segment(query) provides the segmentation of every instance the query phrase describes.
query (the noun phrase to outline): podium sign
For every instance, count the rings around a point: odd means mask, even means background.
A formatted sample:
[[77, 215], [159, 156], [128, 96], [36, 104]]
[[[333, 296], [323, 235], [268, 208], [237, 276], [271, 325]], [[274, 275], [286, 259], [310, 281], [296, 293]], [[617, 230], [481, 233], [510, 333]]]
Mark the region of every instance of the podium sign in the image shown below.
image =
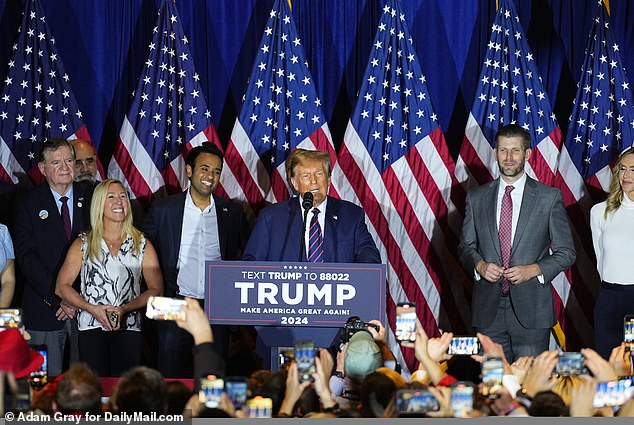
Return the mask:
[[205, 304], [210, 324], [237, 324], [263, 326], [341, 327], [350, 316], [358, 316], [367, 321], [373, 319], [383, 320], [385, 312], [385, 290], [386, 266], [381, 264], [262, 262], [218, 262], [206, 262], [206, 281]]

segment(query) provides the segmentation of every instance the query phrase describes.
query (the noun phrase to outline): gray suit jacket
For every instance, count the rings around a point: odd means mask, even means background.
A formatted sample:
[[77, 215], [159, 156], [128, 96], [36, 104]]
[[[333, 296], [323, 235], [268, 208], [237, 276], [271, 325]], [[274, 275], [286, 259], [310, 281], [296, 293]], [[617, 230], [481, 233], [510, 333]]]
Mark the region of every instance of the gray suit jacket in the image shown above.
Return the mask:
[[[540, 284], [537, 277], [525, 282], [510, 287], [511, 302], [516, 316], [521, 324], [528, 328], [550, 328], [556, 321], [553, 303], [551, 281], [557, 274], [571, 266], [574, 262], [576, 255], [566, 211], [563, 204], [560, 191], [527, 177], [518, 221], [511, 251], [510, 266], [537, 263], [541, 270], [546, 284]], [[468, 194], [461, 239], [458, 250], [461, 263], [469, 273], [474, 274], [476, 263], [481, 260], [498, 264], [502, 264], [496, 216], [496, 208], [499, 179], [471, 190]], [[472, 324], [476, 327], [487, 327], [494, 321], [501, 294], [501, 280], [497, 282], [489, 282], [482, 278], [475, 283], [472, 304]]]

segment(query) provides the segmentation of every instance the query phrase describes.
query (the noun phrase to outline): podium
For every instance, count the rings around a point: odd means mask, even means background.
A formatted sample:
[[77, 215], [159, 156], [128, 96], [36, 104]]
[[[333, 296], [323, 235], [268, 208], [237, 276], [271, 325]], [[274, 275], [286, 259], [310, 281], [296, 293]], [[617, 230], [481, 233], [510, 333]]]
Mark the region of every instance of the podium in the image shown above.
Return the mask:
[[366, 321], [375, 319], [385, 323], [386, 284], [386, 266], [381, 264], [347, 263], [243, 262], [210, 261], [205, 263], [206, 277], [205, 304], [207, 316], [211, 324], [252, 325], [256, 327], [259, 341], [263, 346], [259, 353], [265, 361], [270, 360], [269, 368], [276, 369], [278, 352], [278, 347], [292, 347], [295, 341], [305, 339], [313, 340], [318, 347], [328, 347], [350, 316], [357, 316]]

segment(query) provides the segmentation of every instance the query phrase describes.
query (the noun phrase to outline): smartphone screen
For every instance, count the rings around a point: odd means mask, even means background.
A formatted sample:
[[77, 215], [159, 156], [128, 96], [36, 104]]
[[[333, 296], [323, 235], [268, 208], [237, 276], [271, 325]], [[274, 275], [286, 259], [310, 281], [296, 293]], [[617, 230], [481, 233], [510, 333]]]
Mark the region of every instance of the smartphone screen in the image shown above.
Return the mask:
[[482, 348], [480, 342], [477, 337], [453, 337], [448, 350], [448, 354], [453, 355], [467, 355], [482, 354]]
[[7, 308], [3, 308], [5, 309], [0, 309], [0, 328], [20, 328], [22, 324], [22, 313], [21, 309]]
[[244, 407], [247, 399], [247, 382], [246, 378], [238, 377], [226, 377], [225, 380], [225, 391], [227, 395], [232, 402], [235, 409], [239, 410]]
[[396, 338], [399, 343], [414, 343], [416, 338], [416, 306], [412, 303], [399, 303], [396, 308], [396, 325], [395, 334]]
[[216, 377], [215, 375], [210, 375], [200, 380], [199, 401], [203, 404], [208, 408], [217, 408], [220, 403], [220, 398], [224, 388], [224, 380]]
[[584, 364], [584, 356], [579, 352], [559, 352], [558, 362], [556, 368], [556, 373], [560, 376], [573, 376], [585, 374], [589, 374], [588, 370]]
[[503, 368], [503, 360], [499, 357], [486, 357], [482, 363], [482, 395], [489, 398], [495, 398], [498, 396], [494, 393], [502, 388]]
[[624, 342], [634, 342], [634, 314], [631, 315], [629, 314], [624, 316]]
[[634, 387], [632, 384], [632, 378], [628, 377], [620, 380], [605, 382], [601, 382], [597, 383], [597, 388], [593, 402], [593, 406], [596, 408], [607, 406], [620, 406], [630, 399], [634, 394]]
[[472, 383], [468, 382], [457, 382], [451, 385], [451, 407], [454, 413], [454, 417], [464, 418], [465, 417], [469, 417], [469, 413], [473, 410], [474, 394], [474, 387]]
[[272, 418], [272, 408], [273, 406], [271, 398], [264, 398], [260, 396], [257, 396], [253, 398], [246, 401], [246, 413], [249, 418]]
[[440, 409], [439, 402], [432, 393], [427, 390], [401, 390], [397, 391], [396, 399], [397, 411], [400, 413], [424, 413], [433, 411], [437, 411]]
[[47, 367], [48, 359], [48, 351], [46, 345], [31, 345], [31, 348], [39, 352], [43, 356], [44, 360], [41, 367], [37, 371], [33, 372], [29, 375], [29, 383], [32, 388], [39, 389], [46, 385], [48, 381]]
[[148, 298], [147, 304], [146, 315], [149, 319], [162, 320], [185, 320], [185, 314], [182, 308], [187, 302], [183, 299], [164, 297], [152, 296]]
[[314, 379], [312, 375], [316, 371], [315, 360], [315, 346], [313, 341], [306, 340], [296, 342], [294, 348], [294, 357], [297, 365], [299, 382], [311, 381], [311, 383]]

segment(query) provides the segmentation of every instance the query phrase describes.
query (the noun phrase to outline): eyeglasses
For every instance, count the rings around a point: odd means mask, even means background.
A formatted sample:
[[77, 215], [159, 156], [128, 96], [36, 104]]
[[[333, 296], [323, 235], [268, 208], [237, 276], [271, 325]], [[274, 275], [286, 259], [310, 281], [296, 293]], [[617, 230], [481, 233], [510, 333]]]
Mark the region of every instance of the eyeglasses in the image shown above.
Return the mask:
[[91, 166], [95, 164], [95, 159], [94, 157], [90, 157], [83, 160], [81, 159], [76, 159], [75, 162], [75, 166], [78, 167], [83, 166], [81, 165]]

